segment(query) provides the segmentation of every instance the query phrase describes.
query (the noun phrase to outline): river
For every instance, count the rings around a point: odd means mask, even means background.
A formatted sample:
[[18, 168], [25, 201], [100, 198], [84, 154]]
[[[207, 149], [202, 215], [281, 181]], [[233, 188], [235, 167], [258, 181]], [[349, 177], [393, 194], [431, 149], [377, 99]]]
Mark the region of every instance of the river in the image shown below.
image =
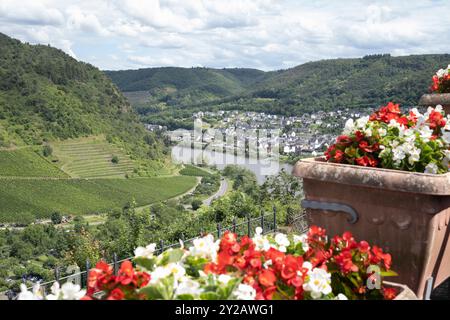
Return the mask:
[[262, 184], [267, 176], [276, 175], [282, 169], [290, 173], [293, 169], [292, 165], [285, 163], [281, 163], [277, 160], [272, 158], [259, 159], [253, 158], [247, 158], [242, 155], [235, 155], [231, 153], [225, 153], [209, 150], [193, 149], [183, 146], [174, 146], [172, 149], [172, 158], [174, 162], [188, 164], [200, 164], [202, 160], [208, 165], [215, 165], [218, 169], [222, 169], [228, 165], [239, 165], [246, 168], [255, 173], [258, 183]]

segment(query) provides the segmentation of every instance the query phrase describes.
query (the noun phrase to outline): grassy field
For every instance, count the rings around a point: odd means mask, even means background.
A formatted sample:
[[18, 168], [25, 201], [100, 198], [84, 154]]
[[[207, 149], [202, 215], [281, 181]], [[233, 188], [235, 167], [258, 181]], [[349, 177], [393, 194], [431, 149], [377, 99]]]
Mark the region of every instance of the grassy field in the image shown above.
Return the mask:
[[196, 182], [195, 177], [182, 176], [172, 177], [138, 178], [134, 179], [60, 179], [56, 180], [34, 179], [9, 179], [5, 178], [0, 180], [0, 222], [21, 222], [23, 216], [28, 217], [32, 214], [36, 218], [48, 218], [55, 211], [59, 211], [65, 214], [79, 215], [104, 212], [116, 208], [121, 208], [134, 198], [139, 206], [145, 205], [175, 197], [186, 192], [194, 186]]
[[185, 165], [185, 167], [179, 171], [181, 175], [190, 176], [199, 176], [197, 177], [209, 176], [212, 174], [201, 168], [191, 165]]
[[69, 177], [50, 162], [34, 151], [30, 148], [22, 148], [15, 150], [0, 150], [0, 176], [34, 177]]
[[[121, 150], [113, 145], [108, 143], [101, 137], [92, 137], [73, 140], [69, 140], [52, 144], [54, 150], [54, 154], [59, 160], [61, 169], [73, 178], [123, 178], [127, 173], [131, 173], [134, 168], [134, 162]], [[120, 160], [117, 164], [111, 161], [114, 155]]]

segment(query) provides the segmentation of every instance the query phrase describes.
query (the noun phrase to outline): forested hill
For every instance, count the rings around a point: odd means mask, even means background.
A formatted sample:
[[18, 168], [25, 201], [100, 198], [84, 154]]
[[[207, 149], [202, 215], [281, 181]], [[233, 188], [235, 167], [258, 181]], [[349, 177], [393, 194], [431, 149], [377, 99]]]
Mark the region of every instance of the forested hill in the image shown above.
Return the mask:
[[[262, 71], [254, 69], [220, 69], [202, 68], [198, 67], [194, 68], [163, 67], [161, 68], [151, 68], [135, 70], [113, 71], [106, 71], [106, 73], [119, 88], [125, 92], [143, 92], [147, 91], [155, 103], [162, 102], [172, 105], [187, 105], [204, 101], [209, 101], [243, 93], [252, 85], [262, 80], [266, 77], [266, 73]], [[132, 95], [130, 101], [136, 102]]]
[[352, 107], [372, 107], [393, 100], [405, 105], [416, 105], [421, 95], [428, 92], [432, 75], [439, 69], [450, 64], [450, 54], [434, 55], [417, 55], [394, 57], [388, 55], [374, 55], [356, 59], [339, 59], [318, 61], [304, 64], [273, 75], [250, 89], [249, 97], [274, 99], [274, 106], [294, 113], [308, 109], [328, 109], [341, 106]]
[[[183, 109], [234, 109], [264, 111], [286, 114], [296, 114], [307, 111], [343, 107], [373, 107], [394, 99], [403, 105], [415, 105], [422, 94], [428, 91], [432, 75], [440, 68], [450, 63], [450, 54], [430, 55], [416, 55], [395, 57], [385, 54], [367, 56], [362, 58], [325, 60], [306, 63], [290, 69], [271, 72], [265, 72], [252, 69], [158, 68], [152, 69], [131, 70], [107, 73], [122, 91], [126, 91], [131, 102], [141, 114], [148, 115], [158, 112], [164, 115], [171, 110], [177, 112]], [[129, 91], [147, 92], [136, 96]], [[199, 74], [216, 75], [215, 78], [203, 76]], [[204, 88], [200, 94], [198, 88]], [[222, 81], [216, 81], [221, 76]]]
[[0, 33], [0, 147], [10, 147], [17, 145], [41, 144], [46, 141], [101, 134], [125, 148], [138, 157], [160, 157], [162, 149], [158, 142], [146, 132], [135, 113], [124, 96], [105, 74], [90, 64], [79, 62], [62, 51], [49, 46], [26, 44]]
[[245, 87], [259, 80], [264, 76], [265, 72], [254, 69], [222, 69], [200, 68], [160, 67], [162, 68], [151, 68], [134, 70], [112, 71], [105, 71], [108, 76], [117, 84], [122, 91], [136, 91], [149, 90], [157, 88], [171, 87], [175, 89], [180, 90], [199, 88], [203, 87], [212, 89], [216, 88], [217, 92], [227, 94], [239, 92]]

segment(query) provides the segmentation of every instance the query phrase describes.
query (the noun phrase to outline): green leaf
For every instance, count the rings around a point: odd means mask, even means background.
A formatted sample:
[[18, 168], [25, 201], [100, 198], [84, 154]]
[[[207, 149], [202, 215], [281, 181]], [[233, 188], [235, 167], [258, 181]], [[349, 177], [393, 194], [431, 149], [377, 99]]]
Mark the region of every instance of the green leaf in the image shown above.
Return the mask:
[[170, 263], [175, 263], [180, 261], [184, 254], [184, 253], [183, 249], [172, 249], [174, 250], [169, 250], [164, 252], [162, 255], [160, 260], [158, 264], [161, 265], [166, 265]]
[[221, 294], [221, 299], [229, 300], [230, 299], [233, 292], [238, 286], [242, 281], [242, 278], [232, 278], [234, 279], [230, 279], [226, 286], [222, 287], [219, 287], [219, 291]]
[[195, 300], [194, 296], [190, 294], [181, 294], [183, 295], [178, 295], [177, 298], [179, 300]]
[[158, 287], [154, 286], [147, 286], [145, 287], [140, 289], [139, 292], [139, 293], [143, 294], [150, 300], [160, 300], [164, 298], [164, 296], [163, 294]]
[[398, 275], [395, 271], [391, 270], [387, 271], [384, 271], [380, 272], [380, 275], [383, 277], [387, 277], [398, 276]]
[[220, 300], [220, 298], [218, 294], [214, 292], [205, 292], [201, 294], [200, 295], [200, 299], [203, 300]]
[[156, 260], [155, 258], [151, 259], [146, 258], [142, 257], [136, 257], [138, 258], [134, 258], [133, 260], [136, 264], [137, 265], [142, 267], [149, 271], [153, 271]]

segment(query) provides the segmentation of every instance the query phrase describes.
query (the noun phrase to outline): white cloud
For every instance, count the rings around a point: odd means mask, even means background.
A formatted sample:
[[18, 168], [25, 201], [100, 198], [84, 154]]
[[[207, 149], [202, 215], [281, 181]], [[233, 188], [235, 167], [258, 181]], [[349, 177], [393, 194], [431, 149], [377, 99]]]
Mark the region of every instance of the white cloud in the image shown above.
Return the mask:
[[76, 6], [72, 6], [67, 9], [67, 25], [69, 29], [73, 28], [74, 29], [80, 31], [84, 33], [94, 33], [103, 36], [107, 36], [109, 33], [101, 24], [98, 19], [93, 13], [85, 12]]
[[16, 24], [39, 25], [53, 25], [55, 26], [63, 24], [64, 20], [63, 14], [56, 8], [48, 7], [45, 5], [45, 1], [42, 2], [30, 0], [21, 0], [20, 2], [15, 0], [2, 0], [0, 3], [0, 21]]
[[154, 67], [163, 66], [172, 66], [176, 64], [176, 60], [173, 58], [168, 57], [154, 58], [147, 56], [130, 56], [129, 55], [128, 60], [133, 63], [140, 66]]
[[375, 53], [409, 54], [450, 52], [450, 23], [443, 13], [450, 12], [450, 1], [420, 0], [377, 1], [361, 0], [335, 1], [277, 0], [69, 0], [22, 0], [18, 6], [17, 1], [0, 0], [0, 31], [17, 38], [35, 43], [49, 43], [62, 49], [74, 56], [103, 68], [114, 69], [131, 68], [162, 65], [227, 67], [231, 66], [269, 69], [286, 68], [308, 61], [336, 57], [354, 57]]

